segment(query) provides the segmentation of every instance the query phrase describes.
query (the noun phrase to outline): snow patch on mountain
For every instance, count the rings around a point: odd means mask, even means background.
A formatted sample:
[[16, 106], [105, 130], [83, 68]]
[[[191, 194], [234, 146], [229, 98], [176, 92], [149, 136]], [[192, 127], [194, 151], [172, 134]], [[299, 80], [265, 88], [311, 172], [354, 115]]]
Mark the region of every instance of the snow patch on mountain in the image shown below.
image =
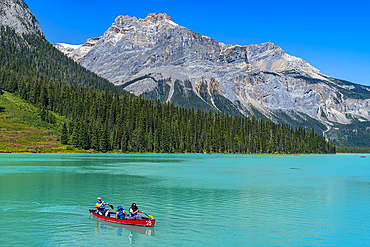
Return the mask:
[[55, 47], [62, 52], [67, 55], [68, 55], [74, 51], [75, 50], [81, 47], [83, 45], [74, 45], [63, 43], [57, 43], [53, 45], [55, 46], [53, 47]]
[[[276, 111], [283, 111], [290, 116], [304, 119], [304, 114], [318, 120], [327, 125], [333, 122], [344, 124], [352, 123], [352, 116], [357, 116], [362, 119], [369, 119], [370, 99], [356, 99], [343, 95], [351, 95], [352, 91], [347, 93], [340, 91], [356, 89], [351, 85], [340, 85], [333, 79], [323, 74], [303, 59], [287, 54], [281, 47], [271, 42], [243, 46], [236, 44], [226, 45], [206, 36], [194, 32], [173, 22], [167, 14], [150, 14], [144, 19], [126, 16], [118, 16], [113, 24], [101, 37], [89, 39], [82, 45], [67, 55], [88, 69], [118, 85], [129, 85], [124, 88], [137, 96], [156, 89], [157, 82], [146, 75], [155, 75], [159, 78], [166, 79], [170, 89], [168, 100], [173, 98], [175, 80], [190, 81], [194, 92], [200, 99], [199, 86], [213, 81], [218, 87], [214, 89], [233, 104], [241, 105], [239, 111], [243, 114], [256, 110], [268, 117], [273, 118]], [[218, 109], [208, 87], [209, 102]], [[125, 83], [136, 80], [134, 83]], [[55, 47], [61, 50], [60, 46]]]

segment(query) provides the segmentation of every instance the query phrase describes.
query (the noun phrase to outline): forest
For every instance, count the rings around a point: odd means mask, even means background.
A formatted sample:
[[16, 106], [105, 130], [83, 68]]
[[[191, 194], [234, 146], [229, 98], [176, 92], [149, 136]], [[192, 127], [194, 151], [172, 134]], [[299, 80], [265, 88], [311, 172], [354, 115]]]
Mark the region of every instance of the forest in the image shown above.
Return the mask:
[[336, 146], [314, 130], [301, 127], [295, 128], [288, 125], [280, 125], [264, 119], [257, 119], [254, 115], [250, 118], [242, 116], [232, 116], [225, 113], [182, 108], [172, 103], [162, 103], [133, 96], [102, 78], [87, 70], [67, 57], [55, 48], [43, 37], [36, 34], [20, 36], [9, 28], [1, 27], [0, 50], [0, 94], [2, 90], [17, 94], [23, 99], [37, 106], [40, 110], [40, 118], [49, 123], [56, 122], [53, 112], [65, 117], [65, 121], [61, 129], [60, 140], [62, 144], [70, 144], [78, 148], [103, 152], [114, 150], [125, 152], [186, 153], [336, 153]]

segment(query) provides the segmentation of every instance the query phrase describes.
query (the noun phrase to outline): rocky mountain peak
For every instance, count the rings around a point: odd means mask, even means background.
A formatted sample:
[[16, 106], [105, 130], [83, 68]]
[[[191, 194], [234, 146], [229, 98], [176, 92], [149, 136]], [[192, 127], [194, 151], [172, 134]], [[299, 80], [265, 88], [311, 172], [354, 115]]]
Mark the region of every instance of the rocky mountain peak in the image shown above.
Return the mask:
[[131, 17], [127, 15], [125, 16], [119, 15], [121, 16], [118, 16], [115, 20], [115, 22], [111, 25], [114, 26], [121, 27], [130, 25], [131, 24], [132, 26], [132, 23], [136, 23], [137, 22], [137, 18], [135, 17]]
[[0, 0], [0, 25], [7, 26], [14, 28], [17, 33], [23, 34], [36, 33], [43, 34], [40, 26], [35, 17], [31, 11], [23, 0]]
[[[347, 97], [356, 93], [351, 91], [352, 84], [337, 84], [335, 80], [323, 74], [303, 59], [288, 54], [279, 46], [270, 41], [265, 43], [241, 46], [237, 44], [224, 44], [174, 23], [169, 15], [164, 14], [150, 14], [144, 19], [127, 16], [119, 16], [108, 30], [100, 37], [89, 39], [82, 46], [74, 46], [63, 44], [54, 44], [57, 48], [85, 67], [136, 95], [162, 101], [171, 101], [181, 106], [226, 111], [235, 114], [251, 115], [257, 112], [275, 121], [292, 121], [303, 125], [307, 121], [317, 121], [322, 126], [328, 126], [334, 123], [349, 124], [353, 115], [364, 121], [370, 120], [369, 108], [370, 102], [370, 95], [365, 99]], [[370, 89], [355, 88], [367, 93]]]
[[153, 14], [148, 14], [146, 18], [144, 19], [138, 19], [135, 17], [131, 17], [127, 15], [125, 16], [118, 16], [115, 20], [115, 21], [112, 25], [108, 30], [116, 33], [120, 33], [122, 34], [134, 29], [139, 29], [141, 30], [146, 29], [144, 30], [152, 29], [151, 25], [156, 24], [154, 25], [159, 25], [163, 27], [174, 27], [178, 26], [177, 24], [171, 21], [171, 17], [164, 13], [163, 14], [151, 13]]
[[322, 75], [320, 71], [312, 66], [306, 61], [298, 57], [292, 56], [288, 54], [279, 46], [270, 41], [265, 43], [259, 44], [247, 45], [248, 57], [249, 62], [254, 66], [264, 71], [276, 72], [280, 72], [293, 71], [302, 75], [306, 75], [313, 78], [323, 80], [327, 80], [327, 78]]
[[166, 20], [170, 20], [171, 22], [171, 17], [165, 13], [149, 13], [145, 19], [144, 20], [146, 21], [150, 21], [154, 23], [157, 23], [159, 21]]
[[252, 50], [257, 52], [259, 53], [270, 52], [274, 52], [285, 53], [285, 51], [279, 46], [274, 44], [273, 42], [269, 41], [264, 43], [258, 44], [256, 44], [248, 45], [248, 50]]

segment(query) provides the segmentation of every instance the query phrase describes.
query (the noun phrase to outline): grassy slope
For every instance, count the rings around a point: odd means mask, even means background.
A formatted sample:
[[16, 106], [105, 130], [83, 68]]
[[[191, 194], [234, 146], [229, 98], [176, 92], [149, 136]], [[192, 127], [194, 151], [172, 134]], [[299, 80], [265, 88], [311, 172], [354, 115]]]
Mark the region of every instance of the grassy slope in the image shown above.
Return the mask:
[[[89, 151], [78, 149], [76, 149], [69, 145], [61, 145], [60, 140], [60, 130], [64, 119], [56, 114], [57, 123], [53, 125], [42, 121], [37, 108], [21, 99], [18, 95], [5, 92], [0, 97], [0, 152], [21, 152], [66, 153], [86, 153]], [[117, 151], [110, 152], [111, 153], [121, 153]]]
[[0, 96], [0, 152], [61, 152], [66, 151], [67, 146], [60, 144], [59, 137], [59, 130], [62, 119], [57, 116], [58, 123], [54, 126], [45, 122], [41, 121], [37, 108], [21, 99], [20, 97], [10, 93], [4, 92], [4, 94]]

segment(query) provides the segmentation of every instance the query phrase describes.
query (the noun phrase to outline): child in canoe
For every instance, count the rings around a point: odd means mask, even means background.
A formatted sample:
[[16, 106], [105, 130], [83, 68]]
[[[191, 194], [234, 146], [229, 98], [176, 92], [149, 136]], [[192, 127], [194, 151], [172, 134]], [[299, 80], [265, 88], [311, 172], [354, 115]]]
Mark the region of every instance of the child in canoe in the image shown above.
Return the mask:
[[127, 215], [121, 205], [120, 204], [117, 208], [116, 219], [124, 219], [128, 216]]

